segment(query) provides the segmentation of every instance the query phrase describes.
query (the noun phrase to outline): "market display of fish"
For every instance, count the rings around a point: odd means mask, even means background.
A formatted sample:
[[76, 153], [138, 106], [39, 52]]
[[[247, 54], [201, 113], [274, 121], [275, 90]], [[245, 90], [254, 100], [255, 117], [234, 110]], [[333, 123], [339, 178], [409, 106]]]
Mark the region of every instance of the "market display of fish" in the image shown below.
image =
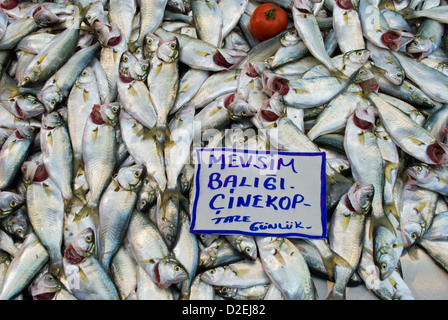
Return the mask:
[[[400, 260], [417, 249], [424, 250], [441, 270], [448, 273], [448, 67], [448, 0], [287, 0], [283, 1], [229, 0], [67, 0], [0, 0], [0, 299], [69, 300], [256, 300], [347, 299], [351, 287], [364, 286], [374, 298], [393, 300], [415, 299], [419, 296], [407, 282]], [[190, 232], [194, 191], [195, 148], [225, 147], [264, 150], [326, 153], [326, 170], [328, 238], [322, 239], [226, 234], [198, 234]], [[327, 296], [318, 296], [315, 282], [318, 278], [331, 283]]]

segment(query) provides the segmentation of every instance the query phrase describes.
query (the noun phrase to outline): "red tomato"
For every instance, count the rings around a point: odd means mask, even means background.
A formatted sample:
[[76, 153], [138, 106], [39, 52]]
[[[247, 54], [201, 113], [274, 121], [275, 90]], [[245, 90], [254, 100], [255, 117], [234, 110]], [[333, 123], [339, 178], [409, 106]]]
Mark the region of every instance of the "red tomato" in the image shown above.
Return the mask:
[[259, 40], [265, 40], [271, 38], [285, 30], [287, 26], [288, 22], [288, 18], [286, 12], [281, 8], [273, 4], [269, 3], [264, 3], [257, 7], [254, 11], [250, 19], [250, 26], [252, 34]]

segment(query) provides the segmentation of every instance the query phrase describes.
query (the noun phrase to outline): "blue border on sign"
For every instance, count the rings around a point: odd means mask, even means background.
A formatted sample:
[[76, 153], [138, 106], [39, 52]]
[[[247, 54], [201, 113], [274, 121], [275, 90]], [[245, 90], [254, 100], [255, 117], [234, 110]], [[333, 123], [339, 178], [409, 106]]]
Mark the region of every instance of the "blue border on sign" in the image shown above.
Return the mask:
[[[252, 236], [267, 236], [290, 237], [296, 237], [314, 239], [327, 238], [327, 221], [326, 188], [326, 156], [325, 152], [296, 152], [282, 151], [260, 150], [254, 150], [230, 148], [196, 148], [196, 152], [197, 160], [195, 164], [196, 168], [195, 187], [195, 196], [193, 204], [191, 219], [190, 230], [191, 233], [218, 234], [238, 234]], [[299, 233], [284, 233], [280, 234], [272, 233], [252, 232], [232, 230], [233, 231], [225, 230], [195, 230], [197, 213], [196, 215], [198, 199], [200, 191], [199, 177], [201, 168], [200, 155], [201, 151], [216, 151], [227, 152], [239, 152], [257, 154], [273, 154], [297, 156], [305, 156], [314, 157], [318, 156], [322, 157], [321, 172], [321, 193], [320, 198], [322, 235], [311, 235]]]

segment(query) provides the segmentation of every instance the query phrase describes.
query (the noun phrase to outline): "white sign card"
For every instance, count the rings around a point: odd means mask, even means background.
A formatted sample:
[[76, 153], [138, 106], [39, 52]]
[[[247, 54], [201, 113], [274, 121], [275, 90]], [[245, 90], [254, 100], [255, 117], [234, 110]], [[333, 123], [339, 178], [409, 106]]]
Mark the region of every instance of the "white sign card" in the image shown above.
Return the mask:
[[249, 150], [243, 149], [219, 148], [209, 149], [196, 149], [196, 157], [194, 185], [195, 193], [192, 211], [190, 232], [194, 233], [237, 234], [260, 236], [270, 236], [312, 238], [326, 238], [327, 227], [325, 153], [311, 153]]

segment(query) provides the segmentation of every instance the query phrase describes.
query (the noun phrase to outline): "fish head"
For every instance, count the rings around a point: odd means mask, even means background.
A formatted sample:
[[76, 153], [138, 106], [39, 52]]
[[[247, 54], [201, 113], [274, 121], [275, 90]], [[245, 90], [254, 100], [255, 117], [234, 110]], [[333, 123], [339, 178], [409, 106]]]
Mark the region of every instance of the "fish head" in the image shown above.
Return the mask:
[[411, 246], [419, 239], [423, 236], [426, 230], [426, 225], [423, 220], [420, 219], [420, 221], [415, 221], [409, 222], [404, 225], [401, 226], [402, 238], [406, 248], [408, 248]]
[[52, 300], [54, 297], [63, 287], [60, 281], [52, 274], [47, 272], [42, 275], [39, 279], [36, 285], [32, 286], [31, 291], [31, 295], [33, 298], [33, 300]]
[[23, 74], [21, 83], [19, 83], [19, 86], [24, 87], [30, 86], [31, 85], [37, 81], [40, 71], [40, 70], [39, 66], [35, 66], [37, 67], [31, 68], [28, 70]]
[[91, 2], [93, 3], [89, 4], [87, 13], [86, 13], [85, 17], [89, 25], [93, 26], [96, 22], [100, 22], [104, 21], [104, 10], [101, 3], [95, 2]]
[[361, 67], [356, 74], [354, 80], [354, 82], [360, 86], [364, 91], [369, 92], [378, 92], [380, 87], [379, 81], [376, 75], [371, 72], [368, 68], [362, 67]]
[[97, 21], [92, 25], [97, 35], [98, 41], [105, 47], [113, 47], [118, 45], [122, 41], [122, 37], [120, 29], [116, 23], [106, 23], [102, 21]]
[[199, 256], [199, 264], [201, 267], [208, 268], [213, 265], [213, 263], [217, 260], [218, 254], [218, 252], [217, 247], [213, 247], [209, 246], [211, 247], [206, 247], [200, 251]]
[[96, 77], [94, 72], [92, 68], [88, 66], [81, 73], [78, 77], [75, 82], [75, 86], [79, 87], [80, 88], [84, 88], [85, 90], [89, 90], [89, 86], [96, 82]]
[[163, 289], [167, 289], [171, 284], [182, 282], [188, 278], [188, 273], [180, 263], [173, 257], [165, 257], [158, 261], [156, 268], [158, 276], [156, 278], [156, 282], [159, 287]]
[[117, 125], [120, 112], [120, 103], [116, 102], [112, 102], [101, 105], [100, 111], [102, 118], [104, 122], [113, 126]]
[[404, 46], [405, 46], [409, 43], [414, 39], [414, 34], [410, 32], [405, 30], [401, 30], [391, 29], [384, 33], [381, 37], [381, 41], [385, 46], [394, 51], [397, 51]]
[[404, 70], [399, 66], [395, 66], [391, 68], [390, 68], [385, 71], [384, 76], [393, 84], [397, 86], [401, 86], [402, 85], [404, 81], [406, 76]]
[[256, 112], [257, 112], [255, 108], [253, 107], [247, 102], [243, 100], [237, 99], [230, 104], [227, 109], [229, 114], [229, 116], [232, 120], [236, 121], [241, 120], [244, 118], [249, 118], [255, 116]]
[[91, 257], [94, 253], [95, 243], [95, 234], [92, 228], [88, 227], [76, 235], [70, 243], [65, 247], [64, 252], [64, 260], [71, 264], [79, 264], [87, 258]]
[[42, 118], [42, 127], [48, 130], [51, 130], [57, 127], [63, 126], [64, 125], [64, 121], [62, 117], [59, 113], [58, 111], [54, 111], [46, 115], [45, 114]]
[[234, 50], [230, 49], [218, 48], [218, 52], [216, 52], [213, 56], [213, 62], [218, 66], [223, 68], [224, 69], [233, 69], [240, 65], [240, 63], [244, 61], [247, 57], [247, 53], [241, 50]]
[[4, 191], [0, 192], [0, 217], [4, 218], [6, 216], [17, 210], [22, 207], [25, 203], [25, 198], [20, 195], [19, 194], [7, 191]]
[[191, 185], [193, 181], [194, 173], [194, 168], [191, 164], [186, 164], [183, 168], [179, 176], [180, 192], [184, 193], [189, 190]]
[[19, 118], [23, 119], [27, 119], [38, 116], [46, 111], [44, 106], [34, 95], [28, 94], [22, 94], [13, 98], [14, 103], [13, 110], [15, 115]]
[[32, 16], [35, 22], [40, 26], [46, 26], [51, 24], [58, 23], [60, 19], [59, 18], [56, 14], [51, 11], [46, 5], [42, 4], [41, 4], [33, 11]]
[[361, 129], [362, 130], [369, 130], [373, 131], [375, 127], [375, 114], [373, 109], [370, 105], [358, 103], [351, 117], [352, 117], [354, 125]]
[[137, 164], [130, 166], [121, 168], [118, 173], [116, 178], [115, 178], [120, 187], [126, 190], [133, 191], [137, 190], [141, 187], [144, 176], [145, 170], [145, 166], [141, 164]]
[[24, 239], [26, 235], [28, 230], [28, 226], [27, 217], [25, 213], [24, 213], [22, 209], [18, 209], [18, 210], [14, 212], [10, 215], [7, 217], [3, 219], [3, 224], [5, 228], [8, 232], [14, 236], [19, 239]]
[[283, 47], [289, 47], [295, 45], [299, 42], [300, 38], [297, 31], [294, 29], [292, 29], [285, 32], [280, 39], [280, 42]]
[[423, 184], [428, 182], [431, 178], [432, 177], [434, 177], [434, 173], [431, 170], [427, 164], [421, 163], [422, 164], [412, 166], [407, 169], [406, 171], [410, 179], [409, 178], [409, 183], [414, 184]]
[[158, 57], [158, 58], [167, 63], [172, 63], [177, 61], [179, 57], [179, 42], [176, 36], [172, 38], [167, 40], [163, 42], [162, 43], [158, 48], [156, 52]]
[[0, 131], [0, 149], [6, 141], [14, 131], [15, 130], [9, 129], [5, 129], [1, 128]]
[[161, 39], [155, 35], [151, 33], [147, 33], [144, 38], [143, 51], [143, 55], [146, 59], [151, 60], [154, 56], [158, 48], [162, 43]]
[[370, 56], [370, 51], [366, 49], [361, 49], [357, 50], [353, 50], [348, 52], [343, 55], [343, 60], [344, 64], [348, 63], [349, 62], [356, 65], [362, 66], [366, 63]]
[[150, 176], [146, 176], [144, 180], [143, 181], [143, 185], [141, 190], [137, 198], [137, 203], [136, 205], [138, 210], [142, 212], [146, 212], [149, 208], [155, 202], [157, 198], [158, 186], [157, 182], [154, 178]]
[[379, 255], [377, 260], [376, 262], [379, 269], [380, 277], [381, 281], [389, 277], [395, 270], [395, 254], [392, 252], [384, 252]]
[[372, 184], [364, 184], [356, 183], [348, 190], [348, 200], [351, 206], [355, 211], [357, 213], [363, 214], [367, 214], [370, 208], [372, 201], [374, 193], [374, 188]]
[[428, 56], [431, 52], [432, 46], [432, 42], [427, 38], [417, 35], [416, 35], [412, 41], [408, 44], [406, 48], [406, 52], [413, 58], [419, 62]]
[[184, 13], [186, 12], [186, 8], [184, 3], [183, 0], [173, 0], [175, 1], [170, 1], [169, 4], [170, 9], [172, 9], [172, 10], [180, 13]]
[[239, 250], [247, 259], [252, 260], [252, 261], [256, 259], [258, 255], [258, 251], [257, 248], [256, 243], [247, 239], [244, 239], [238, 243]]
[[54, 110], [57, 106], [63, 99], [63, 96], [61, 90], [57, 85], [53, 83], [49, 83], [48, 85], [46, 84], [42, 90], [38, 93], [37, 97], [43, 104], [47, 112], [50, 112]]
[[217, 283], [223, 280], [225, 275], [225, 269], [222, 267], [218, 267], [210, 269], [209, 269], [200, 274], [200, 279], [209, 284]]
[[264, 70], [262, 73], [261, 77], [262, 79], [263, 91], [267, 93], [267, 94], [271, 96], [276, 92], [283, 96], [287, 94], [289, 91], [289, 82], [286, 78], [275, 73], [270, 70]]
[[120, 76], [128, 77], [140, 81], [144, 81], [147, 76], [149, 68], [149, 60], [143, 59], [144, 60], [139, 59], [134, 55], [127, 50], [122, 56], [120, 64]]
[[18, 139], [31, 140], [35, 137], [37, 133], [39, 128], [32, 126], [22, 125], [24, 126], [19, 126], [16, 130], [16, 136]]

